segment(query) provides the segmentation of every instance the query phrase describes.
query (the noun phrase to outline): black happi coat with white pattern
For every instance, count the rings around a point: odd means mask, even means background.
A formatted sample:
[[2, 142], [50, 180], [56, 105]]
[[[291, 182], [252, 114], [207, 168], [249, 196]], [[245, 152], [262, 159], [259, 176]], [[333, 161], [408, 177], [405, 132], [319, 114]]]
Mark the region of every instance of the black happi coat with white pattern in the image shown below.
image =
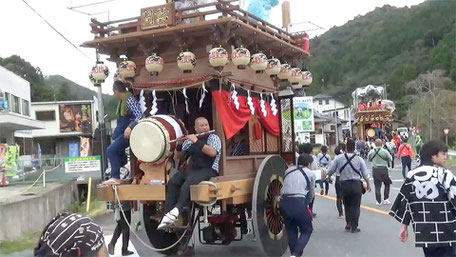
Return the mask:
[[401, 223], [407, 225], [411, 222], [415, 233], [415, 245], [418, 247], [428, 247], [451, 246], [456, 245], [456, 211], [455, 207], [456, 181], [451, 171], [442, 167], [425, 165], [412, 170], [407, 174], [407, 178], [402, 186], [389, 214]]

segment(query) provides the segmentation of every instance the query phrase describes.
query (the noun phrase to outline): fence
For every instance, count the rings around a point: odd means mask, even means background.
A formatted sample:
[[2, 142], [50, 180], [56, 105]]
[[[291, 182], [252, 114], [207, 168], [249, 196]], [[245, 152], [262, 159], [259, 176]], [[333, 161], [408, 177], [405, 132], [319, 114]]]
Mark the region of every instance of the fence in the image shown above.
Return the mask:
[[91, 157], [73, 158], [44, 158], [40, 161], [36, 160], [19, 160], [17, 163], [17, 171], [7, 171], [7, 174], [9, 174], [8, 181], [10, 184], [31, 183], [41, 180], [47, 182], [72, 181], [72, 180], [87, 181], [89, 177], [96, 179], [101, 179], [101, 160], [100, 156], [89, 156]]

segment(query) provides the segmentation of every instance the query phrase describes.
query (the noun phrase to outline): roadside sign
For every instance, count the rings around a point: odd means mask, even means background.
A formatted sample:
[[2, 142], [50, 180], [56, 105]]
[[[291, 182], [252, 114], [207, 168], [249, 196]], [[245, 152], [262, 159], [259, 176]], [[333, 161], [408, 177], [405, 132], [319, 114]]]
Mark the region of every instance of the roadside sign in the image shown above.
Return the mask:
[[65, 158], [65, 172], [68, 173], [85, 172], [100, 171], [101, 167], [101, 157], [99, 156], [91, 156], [91, 157], [69, 158]]

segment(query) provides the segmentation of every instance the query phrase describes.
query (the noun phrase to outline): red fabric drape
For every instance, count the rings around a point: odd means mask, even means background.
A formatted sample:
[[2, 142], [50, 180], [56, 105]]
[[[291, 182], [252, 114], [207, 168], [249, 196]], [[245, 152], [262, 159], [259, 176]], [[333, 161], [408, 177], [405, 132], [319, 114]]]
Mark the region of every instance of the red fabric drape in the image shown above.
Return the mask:
[[[223, 90], [213, 90], [212, 95], [221, 118], [226, 138], [229, 139], [245, 126], [250, 119], [251, 115], [251, 111], [247, 103], [247, 97], [238, 95], [238, 99], [240, 106], [239, 110], [236, 109], [229, 91]], [[260, 102], [258, 98], [252, 98], [255, 108], [255, 112], [261, 124], [268, 132], [277, 137], [280, 135], [279, 120], [279, 112], [275, 117], [272, 113], [271, 108], [268, 102], [265, 102], [267, 114], [266, 118], [261, 111]]]

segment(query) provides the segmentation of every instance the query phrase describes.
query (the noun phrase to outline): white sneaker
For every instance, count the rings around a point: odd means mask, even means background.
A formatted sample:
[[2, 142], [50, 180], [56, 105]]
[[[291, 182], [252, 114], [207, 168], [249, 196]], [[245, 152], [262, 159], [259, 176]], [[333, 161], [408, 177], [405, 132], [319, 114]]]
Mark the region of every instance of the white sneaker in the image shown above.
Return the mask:
[[164, 215], [160, 224], [158, 225], [157, 230], [161, 230], [173, 224], [178, 218], [179, 214], [179, 210], [176, 207], [171, 210], [171, 211]]
[[378, 206], [382, 205], [382, 202], [376, 202], [377, 207]]
[[388, 200], [390, 199], [387, 199], [383, 200], [382, 204], [387, 205], [391, 204], [392, 203]]

